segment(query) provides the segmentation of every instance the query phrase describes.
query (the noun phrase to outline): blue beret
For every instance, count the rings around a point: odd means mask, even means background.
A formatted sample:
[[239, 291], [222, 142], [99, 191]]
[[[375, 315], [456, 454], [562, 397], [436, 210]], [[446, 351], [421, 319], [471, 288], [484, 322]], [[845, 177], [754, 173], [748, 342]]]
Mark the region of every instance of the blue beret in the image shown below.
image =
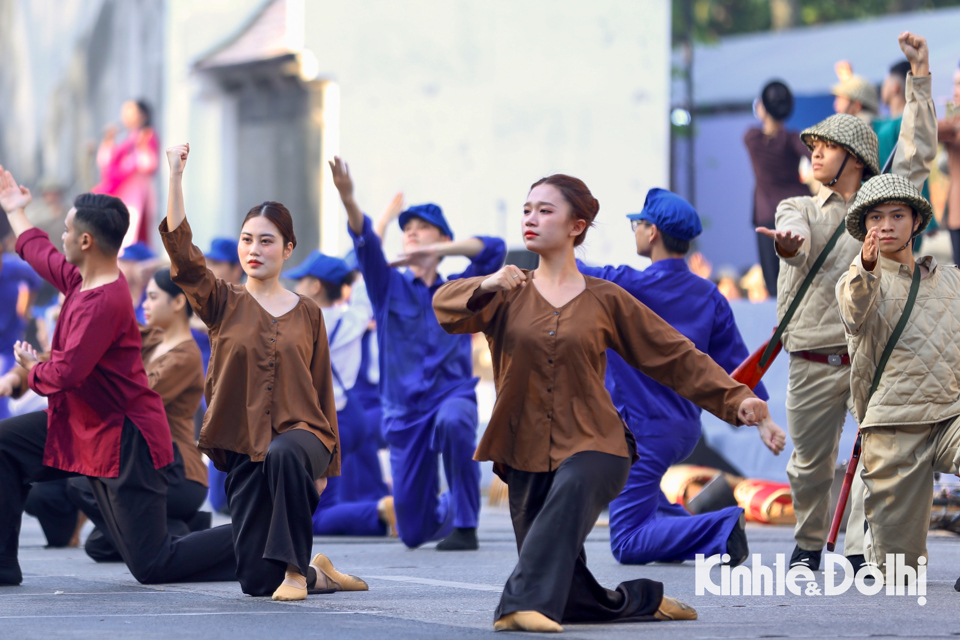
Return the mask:
[[645, 220], [656, 226], [662, 232], [680, 241], [688, 241], [698, 236], [702, 231], [702, 224], [696, 211], [687, 201], [670, 191], [658, 188], [653, 188], [648, 192], [642, 211], [638, 213], [628, 214], [627, 217], [632, 220]]
[[429, 204], [417, 205], [409, 208], [400, 214], [399, 219], [399, 225], [402, 230], [408, 221], [415, 216], [439, 228], [441, 232], [452, 240], [454, 235], [445, 218], [440, 207], [434, 204], [430, 203]]
[[143, 262], [157, 257], [157, 254], [142, 242], [138, 242], [124, 248], [118, 259], [135, 262]]
[[311, 276], [335, 284], [342, 284], [351, 271], [345, 260], [323, 254], [319, 250], [314, 250], [309, 255], [299, 266], [285, 273], [284, 277], [288, 279], [297, 280], [307, 276]]
[[227, 238], [214, 238], [211, 242], [210, 250], [205, 255], [206, 258], [215, 261], [232, 264], [240, 264], [236, 240]]

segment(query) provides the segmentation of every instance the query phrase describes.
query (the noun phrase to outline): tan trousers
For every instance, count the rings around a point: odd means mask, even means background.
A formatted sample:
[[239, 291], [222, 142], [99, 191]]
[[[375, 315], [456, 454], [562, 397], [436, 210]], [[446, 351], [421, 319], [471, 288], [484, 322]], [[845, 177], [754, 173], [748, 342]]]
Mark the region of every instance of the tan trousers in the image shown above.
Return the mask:
[[904, 554], [904, 565], [916, 567], [918, 558], [927, 555], [926, 541], [932, 507], [934, 472], [958, 473], [958, 447], [960, 443], [960, 419], [956, 417], [934, 424], [887, 427], [872, 427], [864, 430], [863, 453], [864, 513], [869, 526], [864, 542], [864, 554], [867, 561], [877, 563], [883, 571], [887, 553]]
[[[787, 466], [793, 504], [796, 516], [795, 539], [801, 549], [811, 551], [821, 550], [825, 545], [833, 513], [830, 509], [830, 493], [835, 474], [840, 437], [847, 412], [852, 412], [853, 408], [850, 390], [850, 367], [811, 362], [796, 356], [790, 356], [786, 408], [788, 430], [794, 449]], [[852, 516], [846, 532], [859, 527], [862, 532], [862, 524], [855, 524]], [[859, 495], [859, 491], [853, 486], [850, 495]], [[857, 509], [855, 502], [851, 509]]]

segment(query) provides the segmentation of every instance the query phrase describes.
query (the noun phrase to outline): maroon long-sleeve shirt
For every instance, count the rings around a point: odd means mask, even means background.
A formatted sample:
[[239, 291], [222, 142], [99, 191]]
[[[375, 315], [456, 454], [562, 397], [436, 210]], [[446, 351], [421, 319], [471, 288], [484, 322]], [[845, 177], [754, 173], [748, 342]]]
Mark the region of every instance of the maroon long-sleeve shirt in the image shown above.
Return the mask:
[[51, 243], [46, 233], [32, 228], [18, 238], [16, 250], [41, 276], [66, 296], [53, 338], [50, 361], [35, 365], [28, 378], [29, 387], [40, 395], [48, 397], [48, 431], [43, 461], [47, 466], [94, 477], [118, 477], [121, 433], [126, 416], [141, 431], [149, 446], [155, 468], [173, 463], [172, 441], [161, 397], [150, 389], [141, 356], [141, 338], [130, 297], [128, 284], [122, 274], [112, 283], [82, 292], [81, 274]]

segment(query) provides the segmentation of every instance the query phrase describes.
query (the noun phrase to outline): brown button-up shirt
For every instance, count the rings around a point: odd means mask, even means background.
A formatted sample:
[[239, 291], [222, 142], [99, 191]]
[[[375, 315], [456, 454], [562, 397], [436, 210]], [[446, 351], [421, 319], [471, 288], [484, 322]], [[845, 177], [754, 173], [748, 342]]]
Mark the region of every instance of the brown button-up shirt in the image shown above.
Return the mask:
[[451, 281], [438, 290], [433, 300], [437, 318], [445, 330], [452, 333], [484, 332], [492, 353], [497, 398], [491, 419], [475, 454], [476, 460], [491, 460], [527, 472], [550, 472], [575, 452], [596, 451], [623, 457], [629, 456], [623, 423], [604, 385], [607, 349], [614, 349], [632, 366], [731, 424], [738, 424], [738, 409], [744, 399], [756, 397], [651, 310], [614, 283], [585, 275], [586, 289], [562, 307], [556, 309], [541, 296], [532, 282], [513, 291], [482, 294], [477, 290], [486, 276]]
[[208, 486], [208, 474], [194, 436], [193, 418], [199, 407], [204, 388], [202, 357], [199, 348], [193, 339], [186, 340], [155, 359], [151, 359], [153, 352], [162, 343], [163, 331], [141, 326], [143, 344], [142, 353], [149, 386], [161, 396], [173, 440], [177, 445], [184, 462], [185, 476], [189, 480]]
[[280, 317], [272, 317], [243, 286], [230, 284], [218, 279], [206, 268], [204, 256], [192, 242], [192, 233], [187, 220], [170, 232], [164, 219], [160, 226], [160, 233], [171, 262], [171, 277], [184, 291], [193, 309], [209, 329], [211, 352], [205, 389], [208, 407], [198, 446], [223, 470], [225, 463], [224, 450], [245, 454], [255, 462], [262, 461], [274, 436], [294, 428], [312, 432], [334, 456], [322, 478], [340, 474], [337, 422], [327, 337], [320, 309], [315, 303], [303, 297], [293, 309]]

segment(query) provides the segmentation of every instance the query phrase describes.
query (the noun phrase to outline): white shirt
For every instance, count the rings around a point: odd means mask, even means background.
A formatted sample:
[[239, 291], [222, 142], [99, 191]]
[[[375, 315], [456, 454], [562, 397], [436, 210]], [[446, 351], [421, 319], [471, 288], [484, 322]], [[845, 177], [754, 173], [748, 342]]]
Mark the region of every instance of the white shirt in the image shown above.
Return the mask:
[[339, 412], [347, 405], [346, 390], [352, 388], [356, 381], [361, 361], [362, 349], [362, 339], [373, 316], [373, 310], [367, 294], [365, 283], [359, 279], [352, 288], [350, 303], [344, 303], [321, 309], [330, 345], [331, 366], [336, 371], [333, 382], [336, 408]]

